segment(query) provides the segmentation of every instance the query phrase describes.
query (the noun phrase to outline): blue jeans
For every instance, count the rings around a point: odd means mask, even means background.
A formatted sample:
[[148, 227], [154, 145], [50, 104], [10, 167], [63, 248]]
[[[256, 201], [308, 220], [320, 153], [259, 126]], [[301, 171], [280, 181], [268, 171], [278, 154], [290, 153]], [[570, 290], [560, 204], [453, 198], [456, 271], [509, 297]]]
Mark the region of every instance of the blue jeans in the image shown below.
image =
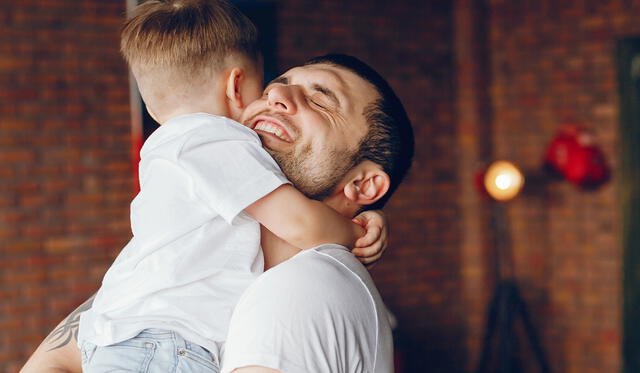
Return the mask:
[[218, 373], [220, 369], [217, 362], [217, 358], [207, 350], [200, 346], [185, 340], [177, 333], [170, 331], [158, 329], [145, 329], [134, 338], [115, 344], [107, 346], [97, 346], [89, 342], [84, 342], [81, 347], [82, 367], [84, 373], [118, 372], [145, 373], [193, 373], [197, 372]]

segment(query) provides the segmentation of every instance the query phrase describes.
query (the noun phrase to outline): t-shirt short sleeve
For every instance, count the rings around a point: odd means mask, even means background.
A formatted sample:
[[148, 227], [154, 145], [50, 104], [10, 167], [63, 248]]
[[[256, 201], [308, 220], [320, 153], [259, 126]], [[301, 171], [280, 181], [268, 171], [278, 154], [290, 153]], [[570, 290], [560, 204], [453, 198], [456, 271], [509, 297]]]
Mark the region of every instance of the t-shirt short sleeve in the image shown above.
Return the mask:
[[373, 302], [365, 287], [354, 274], [345, 269], [339, 262], [314, 252], [303, 252], [292, 259], [269, 270], [248, 288], [235, 308], [230, 324], [229, 332], [224, 352], [222, 373], [227, 373], [239, 368], [249, 366], [262, 366], [278, 370], [283, 373], [321, 373], [344, 372], [359, 373], [372, 372], [375, 362], [377, 338], [377, 319]]
[[246, 129], [226, 128], [227, 135], [222, 136], [214, 131], [220, 131], [220, 126], [215, 126], [191, 135], [182, 148], [178, 157], [179, 163], [193, 179], [192, 189], [208, 205], [223, 217], [229, 224], [233, 224], [234, 218], [248, 206], [271, 192], [288, 181], [273, 158], [263, 149], [257, 136], [243, 133]]

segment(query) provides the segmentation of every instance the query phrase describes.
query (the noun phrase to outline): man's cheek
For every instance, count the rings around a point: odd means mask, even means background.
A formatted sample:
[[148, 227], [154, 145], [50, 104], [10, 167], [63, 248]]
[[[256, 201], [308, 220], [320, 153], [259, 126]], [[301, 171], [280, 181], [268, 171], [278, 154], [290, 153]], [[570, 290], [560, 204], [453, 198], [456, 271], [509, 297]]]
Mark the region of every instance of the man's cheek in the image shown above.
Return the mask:
[[260, 100], [255, 100], [253, 101], [247, 105], [245, 105], [245, 109], [240, 117], [240, 122], [246, 126], [250, 126], [250, 121], [253, 116], [255, 116], [255, 114], [259, 112], [258, 108], [259, 106]]
[[245, 98], [245, 107], [247, 108], [254, 102], [262, 96], [262, 90], [259, 84], [253, 84], [247, 88], [242, 96]]

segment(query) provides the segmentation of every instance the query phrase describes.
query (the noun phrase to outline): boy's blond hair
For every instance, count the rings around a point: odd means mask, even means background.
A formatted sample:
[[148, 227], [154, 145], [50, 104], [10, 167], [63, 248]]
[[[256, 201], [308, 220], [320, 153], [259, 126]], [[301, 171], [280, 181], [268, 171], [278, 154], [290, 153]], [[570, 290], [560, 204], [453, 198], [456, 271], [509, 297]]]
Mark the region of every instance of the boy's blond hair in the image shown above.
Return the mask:
[[186, 74], [195, 73], [204, 68], [221, 66], [229, 54], [237, 53], [255, 62], [259, 61], [258, 36], [254, 24], [234, 6], [225, 0], [168, 0], [164, 1], [150, 0], [136, 7], [123, 27], [121, 35], [121, 52], [129, 65], [147, 68], [176, 69]]

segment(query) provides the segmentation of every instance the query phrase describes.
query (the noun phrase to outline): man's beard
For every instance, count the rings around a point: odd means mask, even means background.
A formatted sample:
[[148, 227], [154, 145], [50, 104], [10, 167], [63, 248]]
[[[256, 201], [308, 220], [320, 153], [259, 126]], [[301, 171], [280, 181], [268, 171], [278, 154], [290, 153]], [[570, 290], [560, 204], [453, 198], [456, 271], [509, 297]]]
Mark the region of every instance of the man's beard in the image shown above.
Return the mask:
[[309, 198], [321, 201], [330, 196], [335, 190], [346, 174], [353, 167], [353, 152], [345, 151], [326, 150], [326, 156], [322, 157], [320, 153], [317, 154], [319, 159], [314, 159], [312, 146], [308, 144], [298, 151], [294, 149], [287, 151], [276, 151], [271, 149], [265, 148], [278, 164], [283, 172], [296, 188]]

